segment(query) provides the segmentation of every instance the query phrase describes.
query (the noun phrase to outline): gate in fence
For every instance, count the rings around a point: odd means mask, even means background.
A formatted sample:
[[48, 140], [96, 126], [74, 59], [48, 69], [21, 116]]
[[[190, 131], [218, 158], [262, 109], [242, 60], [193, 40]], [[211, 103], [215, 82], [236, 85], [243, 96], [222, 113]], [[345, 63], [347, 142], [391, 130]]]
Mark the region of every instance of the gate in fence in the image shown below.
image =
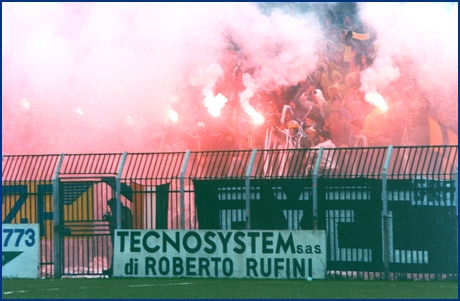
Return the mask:
[[[457, 279], [457, 186], [457, 146], [390, 147], [386, 148], [358, 148], [226, 151], [171, 153], [75, 154], [50, 155], [4, 156], [2, 163], [2, 223], [39, 223], [41, 239], [41, 277], [101, 276], [112, 264], [112, 244], [108, 222], [103, 216], [110, 211], [106, 201], [114, 197], [132, 212], [132, 229], [222, 229], [299, 230], [316, 229], [327, 230], [327, 268], [329, 278], [392, 279]], [[121, 227], [121, 216], [117, 216], [116, 226]]]

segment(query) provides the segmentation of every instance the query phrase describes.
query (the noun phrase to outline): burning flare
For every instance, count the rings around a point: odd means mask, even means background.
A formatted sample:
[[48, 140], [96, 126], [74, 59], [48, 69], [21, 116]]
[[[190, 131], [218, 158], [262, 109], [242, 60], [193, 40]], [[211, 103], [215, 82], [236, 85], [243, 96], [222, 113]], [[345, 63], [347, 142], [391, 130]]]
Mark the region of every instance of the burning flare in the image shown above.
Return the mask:
[[178, 122], [178, 113], [176, 111], [172, 110], [171, 109], [168, 113], [168, 119], [173, 122], [175, 123]]
[[381, 110], [384, 112], [386, 112], [388, 108], [387, 104], [386, 104], [385, 100], [382, 95], [375, 92], [367, 92], [364, 97], [366, 101], [376, 106]]
[[206, 95], [205, 99], [204, 100], [204, 105], [208, 110], [208, 111], [211, 115], [215, 117], [219, 117], [221, 109], [225, 106], [225, 104], [228, 100], [226, 97], [219, 93], [215, 97], [211, 94]]
[[251, 116], [253, 121], [255, 125], [259, 125], [264, 123], [264, 117], [253, 108], [251, 107], [247, 107], [245, 110], [246, 113]]
[[244, 111], [250, 116], [251, 116], [255, 125], [259, 125], [263, 123], [264, 123], [264, 117], [253, 108], [248, 100], [254, 95], [254, 91], [256, 88], [254, 80], [250, 74], [245, 73], [242, 78], [244, 85], [246, 88], [243, 92], [239, 93], [240, 101], [240, 103]]

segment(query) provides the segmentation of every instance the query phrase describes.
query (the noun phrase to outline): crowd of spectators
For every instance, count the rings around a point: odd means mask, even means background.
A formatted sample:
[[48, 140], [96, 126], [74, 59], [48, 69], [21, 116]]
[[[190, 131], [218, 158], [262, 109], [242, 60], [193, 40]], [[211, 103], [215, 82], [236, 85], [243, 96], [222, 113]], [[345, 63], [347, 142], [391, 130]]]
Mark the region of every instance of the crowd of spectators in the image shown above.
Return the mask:
[[[283, 141], [292, 140], [293, 134], [286, 130], [288, 122], [293, 120], [300, 125], [298, 136], [307, 136], [309, 140], [309, 147], [317, 147], [326, 138], [328, 147], [366, 147], [371, 145], [365, 130], [366, 119], [376, 107], [364, 100], [364, 94], [360, 90], [360, 72], [372, 65], [375, 56], [374, 37], [366, 26], [354, 26], [350, 16], [345, 16], [341, 26], [335, 26], [337, 20], [333, 20], [331, 15], [326, 15], [324, 21], [325, 30], [328, 34], [317, 53], [318, 57], [317, 66], [304, 80], [294, 87], [284, 87], [267, 97], [268, 101], [258, 109], [264, 111], [263, 107], [268, 107], [266, 114], [266, 125], [265, 134], [261, 129], [253, 147], [260, 148], [264, 140], [263, 148], [279, 148], [280, 146], [291, 147]], [[269, 136], [278, 138], [274, 143], [272, 138], [268, 145], [266, 140]], [[273, 111], [272, 106], [276, 106], [275, 114], [280, 116], [273, 119]]]
[[[361, 91], [360, 72], [373, 65], [376, 54], [375, 35], [367, 25], [353, 20], [353, 16], [346, 15], [342, 20], [334, 19], [334, 13], [325, 14], [323, 26], [327, 35], [317, 52], [318, 61], [315, 69], [306, 75], [305, 79], [296, 85], [278, 87], [275, 91], [258, 93], [251, 99], [252, 106], [264, 116], [264, 125], [255, 125], [250, 121], [250, 117], [242, 118], [234, 117], [245, 115], [238, 101], [238, 95], [244, 88], [241, 82], [242, 70], [240, 66], [236, 67], [232, 84], [234, 92], [229, 95], [229, 101], [219, 124], [198, 123], [196, 127], [187, 133], [188, 150], [245, 149], [313, 148], [323, 144], [328, 147], [353, 147], [386, 146], [390, 144], [413, 145], [428, 144], [428, 101], [409, 84], [404, 89], [386, 95], [389, 101], [388, 112], [365, 100], [365, 94]], [[404, 118], [404, 122], [393, 120], [401, 117], [397, 104], [403, 97], [411, 108]]]

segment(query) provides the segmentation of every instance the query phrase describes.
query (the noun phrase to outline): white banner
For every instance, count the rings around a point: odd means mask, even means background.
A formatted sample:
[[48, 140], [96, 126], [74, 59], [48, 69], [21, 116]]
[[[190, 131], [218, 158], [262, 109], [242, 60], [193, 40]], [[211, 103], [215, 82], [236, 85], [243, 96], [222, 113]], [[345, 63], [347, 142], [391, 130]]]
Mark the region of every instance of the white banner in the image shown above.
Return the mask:
[[314, 279], [324, 279], [326, 275], [326, 235], [324, 230], [269, 231], [205, 230], [117, 230], [115, 234], [113, 276], [118, 277], [185, 277], [216, 278], [258, 278], [293, 279], [310, 277]]
[[39, 247], [40, 245], [39, 224], [2, 224], [2, 278], [38, 278], [39, 266]]

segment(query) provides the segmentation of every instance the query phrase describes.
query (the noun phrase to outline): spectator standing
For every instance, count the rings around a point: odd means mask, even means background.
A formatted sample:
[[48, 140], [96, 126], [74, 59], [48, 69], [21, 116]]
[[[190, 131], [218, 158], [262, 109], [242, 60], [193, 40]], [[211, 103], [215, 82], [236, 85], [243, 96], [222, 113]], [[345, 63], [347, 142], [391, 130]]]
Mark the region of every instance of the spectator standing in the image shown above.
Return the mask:
[[333, 83], [335, 84], [330, 85], [328, 89], [328, 93], [330, 97], [329, 99], [330, 103], [333, 99], [339, 99], [341, 103], [345, 94], [345, 90], [347, 89], [338, 83]]
[[[114, 232], [116, 228], [117, 220], [117, 199], [114, 197], [107, 201], [107, 204], [110, 209], [111, 210], [104, 215], [104, 220], [108, 222], [111, 237], [113, 238]], [[126, 206], [120, 202], [121, 222], [120, 229], [132, 229], [132, 214], [130, 209]]]
[[[325, 120], [321, 113], [321, 109], [312, 101], [312, 102], [308, 101], [304, 101], [303, 103], [306, 109], [306, 114], [303, 116], [302, 121], [302, 128], [305, 129], [309, 127], [310, 126], [316, 126], [321, 129], [320, 130], [324, 127]], [[302, 104], [302, 99], [301, 102]]]
[[342, 77], [343, 79], [350, 71], [350, 66], [349, 62], [344, 62], [344, 57], [342, 51], [338, 50], [337, 49], [334, 53], [333, 59], [329, 61], [328, 65], [330, 70], [336, 70]]
[[303, 131], [300, 125], [297, 121], [293, 120], [291, 120], [288, 124], [288, 135], [286, 135], [286, 148], [291, 149], [306, 148], [310, 148], [311, 146], [311, 142], [309, 138]]
[[[113, 261], [114, 239], [114, 233], [117, 228], [117, 199], [114, 197], [107, 201], [107, 204], [110, 209], [110, 211], [103, 215], [103, 220], [107, 221], [110, 233], [112, 248], [112, 259], [110, 267], [106, 270], [103, 271], [103, 274], [111, 276], [113, 273]], [[120, 215], [121, 219], [120, 224], [120, 229], [132, 229], [133, 223], [133, 219], [131, 210], [120, 202], [119, 207], [120, 205]]]
[[306, 129], [306, 133], [310, 139], [311, 145], [312, 148], [319, 144], [320, 142], [319, 137], [319, 133], [320, 131], [318, 127], [314, 125], [311, 126], [310, 126]]
[[320, 172], [322, 172], [326, 169], [335, 169], [337, 164], [336, 165], [336, 160], [334, 155], [334, 151], [329, 150], [336, 148], [336, 146], [330, 138], [330, 135], [328, 131], [320, 131], [322, 132], [318, 133], [319, 143], [315, 146], [311, 148], [316, 148], [318, 149], [322, 147], [324, 148], [319, 167]]
[[294, 120], [298, 121], [300, 124], [302, 121], [303, 116], [305, 116], [306, 112], [305, 107], [301, 104], [299, 100], [295, 98], [294, 98], [289, 101], [289, 105], [291, 108], [293, 112], [294, 116]]
[[196, 124], [191, 132], [192, 133], [187, 133], [188, 137], [191, 138], [191, 142], [189, 143], [189, 147], [191, 150], [202, 151], [207, 149], [211, 142], [210, 140], [211, 138], [205, 123], [200, 121]]
[[348, 144], [348, 146], [353, 147], [369, 147], [368, 139], [364, 133], [363, 128], [363, 123], [360, 119], [355, 119], [351, 121], [349, 125], [351, 133], [350, 138]]
[[277, 104], [272, 100], [267, 103], [267, 109], [265, 115], [265, 123], [266, 127], [264, 145], [264, 149], [277, 149], [283, 142], [279, 137], [277, 133], [280, 129], [281, 123], [281, 113], [278, 111]]
[[342, 117], [344, 117], [346, 121], [347, 122], [351, 121], [351, 113], [343, 106], [342, 101], [338, 98], [333, 98], [330, 103], [329, 106], [329, 110], [328, 108], [329, 113], [328, 116], [334, 111], [339, 111]]
[[311, 147], [311, 142], [309, 138], [302, 130], [300, 125], [297, 121], [293, 120], [288, 123], [288, 133], [286, 136], [286, 148], [292, 150], [287, 153], [283, 153], [281, 160], [281, 164], [283, 172], [290, 176], [296, 176], [302, 173], [304, 173], [307, 162], [305, 155], [305, 151], [300, 149], [306, 149]]
[[320, 110], [321, 116], [324, 118], [322, 119], [326, 118], [328, 110], [328, 105], [325, 99], [321, 90], [317, 88], [312, 96], [312, 98], [315, 106], [316, 105]]
[[406, 87], [403, 91], [403, 97], [409, 104], [410, 109], [407, 113], [407, 117], [406, 124], [404, 128], [401, 140], [402, 145], [408, 146], [415, 145], [429, 145], [430, 143], [429, 109], [429, 100], [411, 87]]
[[326, 123], [324, 129], [328, 131], [331, 139], [336, 146], [343, 147], [349, 146], [348, 145], [350, 134], [350, 130], [348, 126], [348, 122], [347, 117], [343, 115], [341, 111], [337, 110], [333, 110], [335, 111], [331, 111], [327, 119], [326, 118]]

